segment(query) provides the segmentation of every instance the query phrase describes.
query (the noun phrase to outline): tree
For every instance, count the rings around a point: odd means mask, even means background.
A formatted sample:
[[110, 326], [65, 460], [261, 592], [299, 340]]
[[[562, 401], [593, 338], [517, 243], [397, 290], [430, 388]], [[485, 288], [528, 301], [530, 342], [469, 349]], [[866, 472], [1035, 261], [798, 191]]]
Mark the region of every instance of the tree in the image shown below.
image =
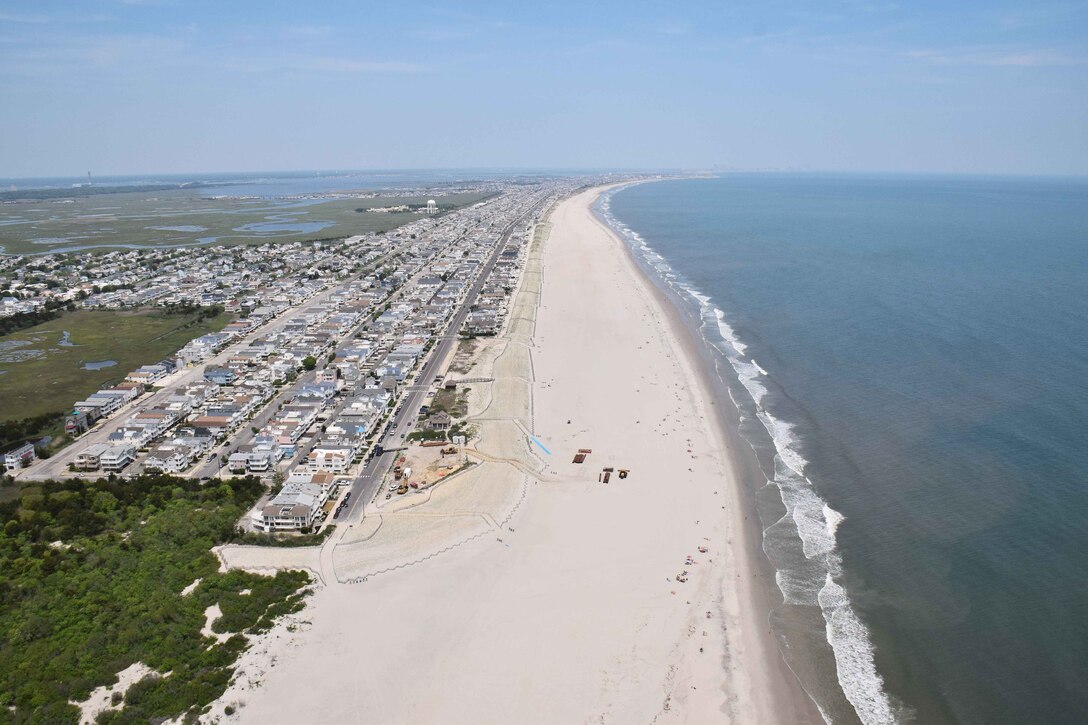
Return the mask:
[[303, 366], [307, 371], [311, 371], [315, 369], [317, 362], [316, 358], [313, 355], [305, 357], [303, 361]]

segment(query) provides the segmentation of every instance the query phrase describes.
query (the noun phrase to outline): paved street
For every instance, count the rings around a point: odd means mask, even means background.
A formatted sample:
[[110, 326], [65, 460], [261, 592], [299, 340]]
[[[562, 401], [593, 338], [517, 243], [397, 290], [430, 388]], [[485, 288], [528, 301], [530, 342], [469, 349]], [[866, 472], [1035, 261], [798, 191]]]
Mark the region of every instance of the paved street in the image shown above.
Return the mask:
[[[463, 300], [460, 307], [447, 325], [447, 334], [440, 335], [436, 344], [417, 378], [422, 384], [408, 387], [399, 412], [394, 415], [386, 430], [385, 436], [381, 439], [383, 448], [400, 448], [404, 443], [406, 435], [411, 431], [434, 377], [442, 370], [446, 359], [458, 337], [456, 333], [460, 330], [478, 294], [494, 267], [510, 236], [519, 224], [523, 224], [543, 204], [540, 200], [506, 227], [487, 262]], [[365, 463], [363, 469], [350, 486], [351, 497], [345, 511], [339, 517], [338, 522], [355, 522], [361, 519], [366, 505], [372, 500], [381, 483], [384, 472], [392, 466], [397, 454], [393, 451], [386, 450], [379, 456], [374, 456]]]

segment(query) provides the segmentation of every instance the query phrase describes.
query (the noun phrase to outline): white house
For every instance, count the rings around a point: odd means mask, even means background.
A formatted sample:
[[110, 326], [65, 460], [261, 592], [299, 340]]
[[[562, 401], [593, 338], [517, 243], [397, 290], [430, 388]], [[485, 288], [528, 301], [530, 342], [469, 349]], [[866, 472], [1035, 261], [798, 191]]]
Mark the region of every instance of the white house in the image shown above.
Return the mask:
[[3, 454], [2, 459], [5, 471], [11, 472], [29, 466], [36, 458], [35, 450], [32, 443], [27, 442]]
[[99, 464], [101, 469], [105, 471], [121, 471], [136, 459], [136, 450], [132, 445], [124, 444], [119, 444], [111, 446], [99, 456]]
[[281, 490], [269, 503], [252, 513], [251, 518], [254, 527], [265, 532], [297, 530], [312, 526], [323, 505], [327, 502], [332, 490], [332, 474], [292, 474]]
[[193, 451], [186, 445], [173, 445], [171, 446], [161, 446], [151, 451], [146, 460], [144, 466], [146, 470], [155, 470], [170, 473], [180, 473], [190, 466], [193, 456]]

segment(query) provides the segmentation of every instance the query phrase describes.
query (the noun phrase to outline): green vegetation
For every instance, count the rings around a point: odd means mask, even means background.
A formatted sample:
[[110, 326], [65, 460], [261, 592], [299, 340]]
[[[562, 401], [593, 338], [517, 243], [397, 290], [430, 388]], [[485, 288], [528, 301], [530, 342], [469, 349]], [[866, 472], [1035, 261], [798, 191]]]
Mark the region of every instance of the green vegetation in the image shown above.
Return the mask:
[[305, 370], [310, 371], [314, 370], [316, 366], [317, 362], [316, 358], [312, 355], [304, 358], [302, 364]]
[[199, 321], [211, 319], [223, 314], [224, 310], [222, 305], [201, 306], [190, 303], [179, 303], [158, 308], [163, 314], [179, 316], [190, 316]]
[[17, 313], [0, 318], [0, 335], [5, 335], [53, 320], [61, 315], [61, 307], [47, 303], [46, 309], [40, 311]]
[[43, 430], [59, 423], [63, 423], [63, 413], [52, 413], [14, 420], [0, 421], [0, 451], [4, 451], [32, 439]]
[[462, 421], [453, 424], [448, 431], [448, 436], [451, 441], [456, 436], [461, 435], [465, 436], [466, 440], [475, 436], [476, 430], [475, 428]]
[[444, 441], [447, 439], [444, 431], [426, 430], [419, 430], [411, 432], [407, 436], [407, 440], [412, 441]]
[[[127, 373], [143, 364], [155, 363], [174, 353], [194, 337], [223, 328], [231, 318], [223, 313], [207, 319], [204, 310], [178, 315], [155, 310], [106, 311], [80, 310], [20, 332], [0, 337], [0, 378], [3, 388], [3, 404], [0, 408], [0, 420], [11, 420], [68, 410], [73, 403], [109, 383], [121, 380]], [[117, 365], [97, 370], [82, 370], [84, 362], [116, 360]], [[58, 345], [64, 331], [70, 332], [71, 347]]]
[[440, 412], [445, 412], [454, 417], [461, 418], [467, 414], [468, 404], [467, 394], [470, 388], [461, 388], [460, 390], [443, 388], [436, 393], [428, 409], [428, 415]]
[[10, 190], [0, 191], [0, 201], [66, 199], [136, 192], [142, 193], [190, 188], [204, 187], [208, 185], [200, 182], [189, 182], [184, 184], [138, 185], [118, 186], [76, 186], [65, 188]]
[[[146, 189], [139, 193], [114, 193], [107, 198], [92, 196], [62, 201], [28, 201], [3, 205], [0, 220], [23, 220], [29, 222], [0, 227], [0, 244], [8, 253], [23, 254], [83, 246], [106, 249], [129, 245], [147, 246], [193, 244], [202, 239], [225, 245], [336, 240], [355, 234], [389, 231], [424, 215], [419, 212], [383, 213], [358, 213], [356, 209], [426, 203], [426, 195], [356, 199], [348, 198], [332, 199], [301, 207], [289, 200], [204, 197], [199, 190], [179, 189], [149, 193]], [[292, 213], [290, 224], [318, 224], [320, 228], [302, 232], [265, 227], [247, 230], [247, 225], [268, 223], [268, 215], [287, 210]], [[468, 192], [436, 197], [441, 204], [457, 207], [473, 204], [491, 196], [486, 193]], [[244, 195], [244, 185], [223, 192]]]
[[[210, 547], [233, 538], [235, 523], [263, 491], [259, 478], [247, 477], [212, 486], [168, 476], [145, 475], [129, 480], [115, 479], [51, 481], [24, 488], [18, 500], [0, 504], [0, 696], [0, 707], [9, 722], [76, 722], [79, 711], [68, 702], [84, 700], [93, 688], [114, 683], [116, 673], [138, 661], [167, 676], [146, 678], [128, 690], [121, 710], [100, 716], [99, 723], [143, 723], [198, 712], [226, 689], [238, 654], [247, 646], [242, 634], [265, 632], [279, 616], [301, 609], [308, 576], [298, 571], [267, 577], [236, 571], [220, 574]], [[234, 634], [220, 645], [201, 635], [205, 608], [218, 603], [224, 615], [211, 625], [214, 632]], [[200, 577], [201, 583], [186, 597], [180, 592]]]
[[[38, 457], [47, 458], [63, 444], [64, 413], [53, 412], [15, 420], [0, 421], [0, 453], [6, 452], [27, 442], [35, 443]], [[37, 442], [45, 436], [49, 436], [53, 439], [45, 446], [38, 446]], [[3, 491], [0, 491], [0, 501], [8, 498]]]
[[320, 533], [312, 534], [305, 529], [299, 534], [286, 533], [282, 534], [250, 532], [236, 533], [232, 539], [232, 543], [263, 546], [288, 547], [314, 546], [323, 543], [332, 533], [335, 528], [335, 524], [331, 524], [323, 529]]

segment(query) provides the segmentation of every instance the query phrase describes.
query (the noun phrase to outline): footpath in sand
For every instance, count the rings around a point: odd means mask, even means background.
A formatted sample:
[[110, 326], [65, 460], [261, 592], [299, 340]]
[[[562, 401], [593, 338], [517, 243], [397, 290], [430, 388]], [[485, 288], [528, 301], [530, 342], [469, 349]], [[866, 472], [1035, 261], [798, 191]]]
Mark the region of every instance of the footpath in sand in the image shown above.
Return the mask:
[[[423, 494], [369, 511], [363, 521], [334, 535], [321, 549], [276, 551], [230, 546], [219, 552], [224, 565], [247, 568], [303, 567], [323, 582], [305, 611], [286, 619], [244, 656], [238, 677], [208, 718], [222, 718], [226, 704], [235, 712], [226, 721], [273, 723], [335, 723], [362, 720], [387, 723], [759, 722], [797, 721], [776, 709], [776, 664], [765, 643], [766, 614], [744, 606], [749, 573], [745, 561], [733, 556], [733, 478], [696, 372], [684, 356], [658, 299], [637, 273], [621, 244], [590, 212], [596, 189], [562, 202], [551, 214], [551, 231], [536, 234], [505, 332], [481, 346], [471, 375], [495, 380], [473, 386], [468, 418], [479, 431], [472, 458], [480, 463]], [[584, 464], [571, 462], [578, 447], [593, 449]], [[598, 481], [605, 466], [616, 468], [608, 484]]]

